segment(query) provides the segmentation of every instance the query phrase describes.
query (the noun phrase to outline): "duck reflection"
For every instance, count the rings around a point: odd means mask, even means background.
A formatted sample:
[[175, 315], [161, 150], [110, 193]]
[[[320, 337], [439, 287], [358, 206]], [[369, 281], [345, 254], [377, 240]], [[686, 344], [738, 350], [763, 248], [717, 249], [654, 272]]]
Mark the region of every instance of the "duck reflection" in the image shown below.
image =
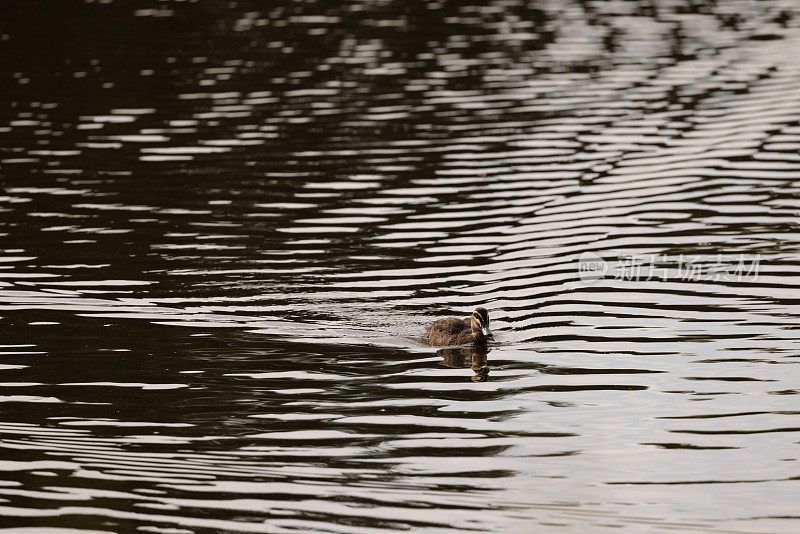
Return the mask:
[[472, 347], [452, 348], [443, 348], [438, 350], [436, 354], [443, 358], [441, 365], [453, 368], [465, 368], [470, 367], [475, 374], [471, 379], [472, 381], [479, 382], [487, 381], [489, 373], [488, 360], [487, 355], [490, 350], [485, 346], [470, 346]]

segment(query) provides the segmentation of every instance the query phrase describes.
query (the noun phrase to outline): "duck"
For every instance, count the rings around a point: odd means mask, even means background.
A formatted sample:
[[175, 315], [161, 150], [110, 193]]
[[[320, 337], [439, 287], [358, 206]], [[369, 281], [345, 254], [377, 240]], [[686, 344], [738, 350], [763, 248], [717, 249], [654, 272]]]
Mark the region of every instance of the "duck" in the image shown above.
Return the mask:
[[435, 321], [432, 325], [424, 327], [428, 335], [430, 345], [435, 346], [473, 345], [486, 346], [488, 338], [493, 337], [489, 327], [489, 318], [488, 311], [482, 307], [477, 307], [470, 316], [466, 318], [448, 317]]

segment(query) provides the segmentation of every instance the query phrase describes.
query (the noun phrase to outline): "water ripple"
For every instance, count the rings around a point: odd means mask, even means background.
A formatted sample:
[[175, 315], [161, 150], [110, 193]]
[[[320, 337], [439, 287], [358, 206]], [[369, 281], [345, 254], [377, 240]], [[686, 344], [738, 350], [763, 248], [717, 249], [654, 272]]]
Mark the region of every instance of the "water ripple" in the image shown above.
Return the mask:
[[[0, 35], [8, 97], [0, 110], [0, 287], [1, 517], [20, 531], [293, 532], [595, 531], [611, 527], [647, 532], [795, 532], [797, 396], [798, 250], [800, 14], [793, 2], [603, 2], [567, 4], [493, 0], [480, 5], [427, 1], [411, 8], [397, 2], [291, 3], [173, 3], [159, 7], [101, 2], [39, 11], [12, 9]], [[467, 313], [480, 304], [490, 309], [495, 340], [487, 350], [429, 348], [421, 327], [441, 316]]]

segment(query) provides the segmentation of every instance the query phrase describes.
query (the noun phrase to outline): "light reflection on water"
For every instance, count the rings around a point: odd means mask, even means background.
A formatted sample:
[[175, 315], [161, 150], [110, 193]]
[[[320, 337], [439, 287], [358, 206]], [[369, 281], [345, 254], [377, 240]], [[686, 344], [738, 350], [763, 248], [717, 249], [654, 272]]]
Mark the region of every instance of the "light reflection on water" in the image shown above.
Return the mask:
[[[0, 406], [0, 514], [4, 525], [110, 531], [376, 532], [398, 530], [519, 532], [632, 528], [638, 531], [795, 532], [798, 393], [796, 358], [800, 64], [795, 4], [777, 1], [754, 3], [553, 3], [493, 2], [481, 6], [427, 2], [412, 8], [394, 1], [223, 6], [215, 2], [133, 9], [114, 2], [40, 12], [19, 6], [0, 27], [0, 46], [12, 61], [0, 68], [11, 98], [0, 110]], [[467, 313], [478, 304], [490, 308], [496, 339], [487, 355], [470, 349], [432, 349], [424, 344], [422, 326], [443, 315]], [[704, 269], [742, 258], [759, 259], [755, 276], [711, 277], [679, 269], [688, 258]], [[631, 258], [657, 258], [658, 276], [619, 275]], [[578, 270], [587, 253], [610, 263], [607, 275], [588, 281]]]

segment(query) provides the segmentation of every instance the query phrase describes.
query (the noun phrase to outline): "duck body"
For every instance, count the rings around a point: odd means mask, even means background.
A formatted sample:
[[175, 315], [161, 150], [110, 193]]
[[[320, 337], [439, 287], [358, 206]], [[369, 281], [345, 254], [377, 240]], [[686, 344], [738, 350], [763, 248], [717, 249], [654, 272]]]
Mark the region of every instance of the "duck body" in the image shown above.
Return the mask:
[[428, 335], [429, 342], [431, 346], [474, 345], [486, 345], [487, 339], [491, 334], [488, 328], [489, 320], [487, 311], [483, 308], [477, 308], [471, 316], [466, 318], [448, 317], [435, 321], [432, 325], [424, 327]]
[[470, 325], [470, 318], [461, 319], [456, 317], [447, 317], [434, 322], [432, 325], [424, 327], [428, 334], [428, 338], [431, 345], [436, 346], [462, 345], [471, 344], [486, 344], [486, 338], [482, 334], [473, 332]]

